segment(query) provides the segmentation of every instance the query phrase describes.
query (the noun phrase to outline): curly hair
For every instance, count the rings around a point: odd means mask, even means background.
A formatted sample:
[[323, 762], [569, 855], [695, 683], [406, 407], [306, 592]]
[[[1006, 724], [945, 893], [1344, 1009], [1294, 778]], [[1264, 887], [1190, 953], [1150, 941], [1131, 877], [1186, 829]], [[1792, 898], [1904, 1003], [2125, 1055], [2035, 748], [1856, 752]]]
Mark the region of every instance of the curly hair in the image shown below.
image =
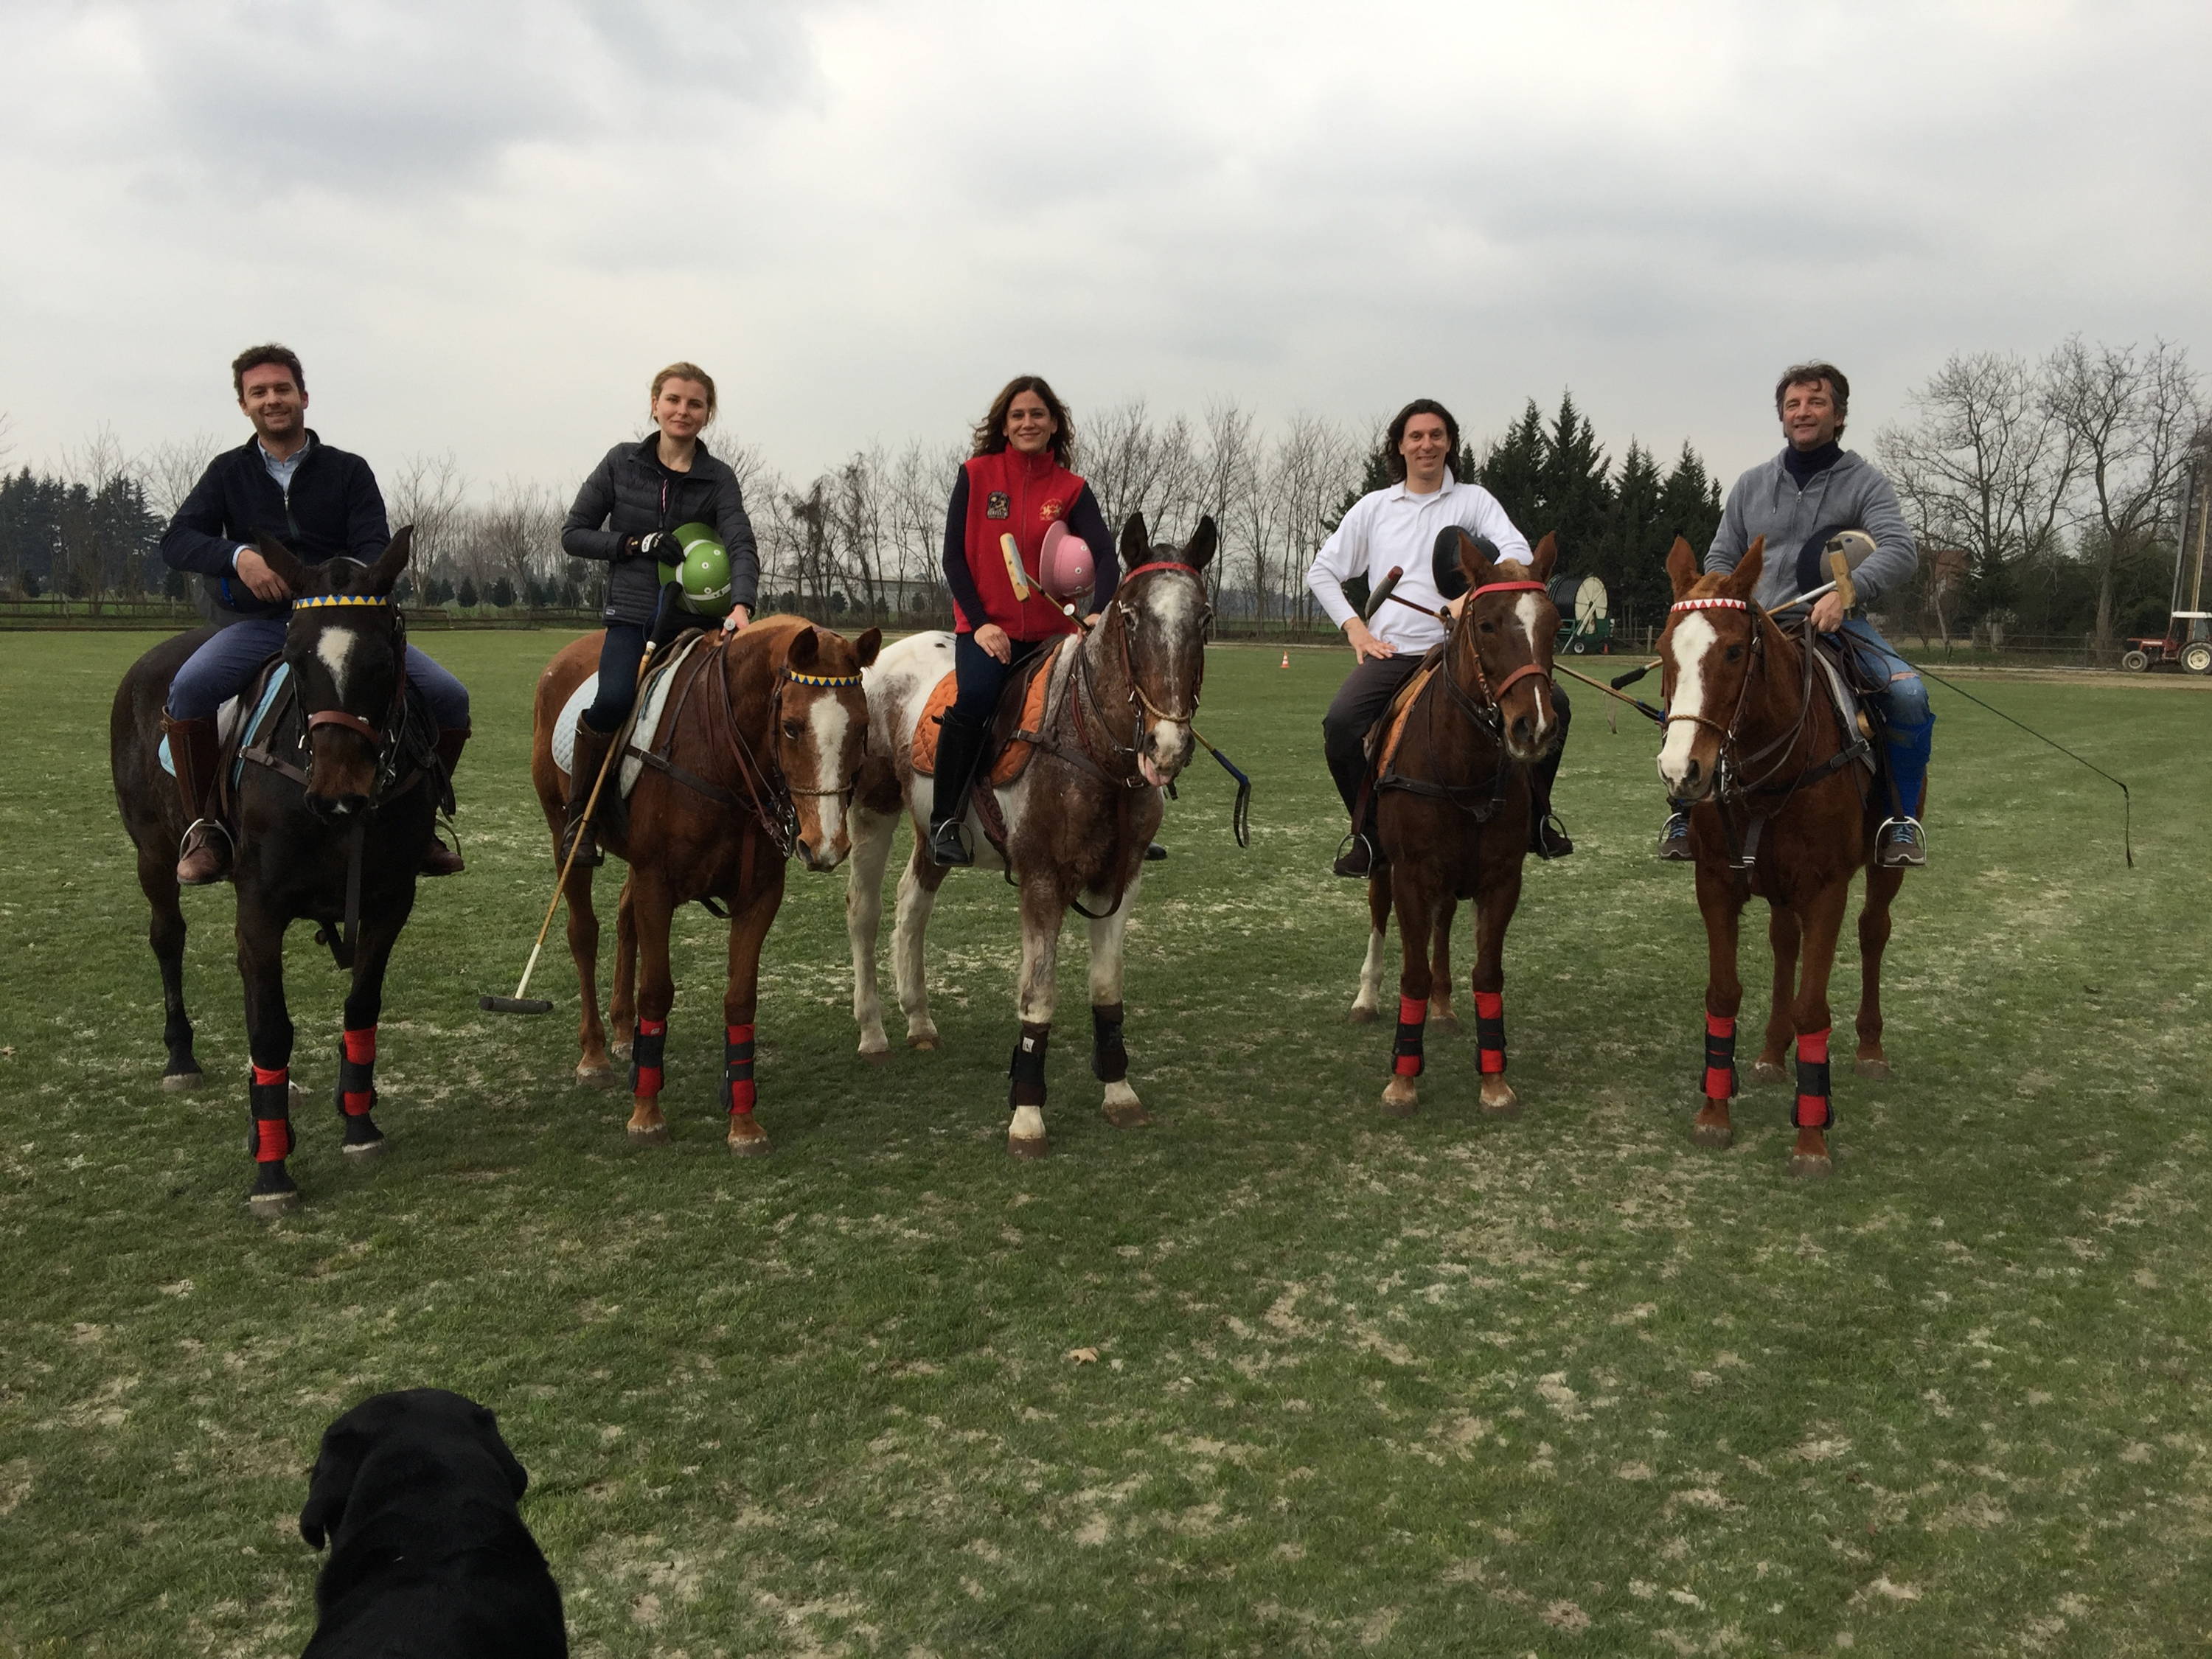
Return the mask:
[[238, 355], [231, 365], [234, 396], [243, 402], [243, 374], [252, 368], [274, 364], [289, 369], [295, 386], [302, 394], [306, 392], [303, 371], [298, 356], [289, 349], [279, 343], [270, 343], [250, 347]]
[[1066, 409], [1042, 377], [1034, 375], [1018, 375], [1006, 384], [992, 403], [984, 418], [974, 427], [972, 455], [999, 453], [1009, 447], [1006, 428], [1009, 408], [1015, 397], [1025, 392], [1036, 394], [1057, 424], [1048, 446], [1054, 460], [1064, 468], [1069, 465], [1074, 439], [1071, 418]]
[[1840, 436], [1848, 411], [1850, 384], [1842, 372], [1833, 365], [1824, 361], [1794, 364], [1784, 371], [1775, 387], [1775, 404], [1778, 418], [1782, 413], [1786, 392], [1790, 386], [1801, 384], [1812, 385], [1826, 381], [1830, 390], [1838, 419], [1837, 431]]

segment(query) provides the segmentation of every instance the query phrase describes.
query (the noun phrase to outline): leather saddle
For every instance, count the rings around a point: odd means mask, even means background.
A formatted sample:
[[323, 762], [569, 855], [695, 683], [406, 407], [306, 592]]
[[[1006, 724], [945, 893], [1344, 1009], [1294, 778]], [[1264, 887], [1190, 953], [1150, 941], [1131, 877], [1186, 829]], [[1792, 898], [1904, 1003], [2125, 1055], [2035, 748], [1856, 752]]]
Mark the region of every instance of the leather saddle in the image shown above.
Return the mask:
[[[1009, 787], [1024, 774], [1036, 746], [1018, 734], [1041, 730], [1053, 668], [1065, 640], [1037, 652], [1013, 672], [1002, 690], [983, 753], [989, 759], [978, 766], [978, 782], [994, 788]], [[919, 775], [934, 775], [941, 724], [957, 694], [956, 674], [948, 671], [933, 690], [915, 727], [910, 746], [911, 769]]]

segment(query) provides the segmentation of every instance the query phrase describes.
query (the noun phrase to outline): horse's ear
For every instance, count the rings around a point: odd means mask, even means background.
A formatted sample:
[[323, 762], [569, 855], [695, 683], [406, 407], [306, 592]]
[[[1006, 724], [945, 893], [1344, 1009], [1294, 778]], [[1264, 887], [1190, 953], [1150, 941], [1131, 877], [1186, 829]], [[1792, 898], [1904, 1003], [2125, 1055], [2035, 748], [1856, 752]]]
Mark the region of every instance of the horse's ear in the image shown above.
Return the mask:
[[1685, 538], [1678, 535], [1674, 539], [1665, 562], [1674, 600], [1680, 601], [1695, 584], [1698, 577], [1698, 561], [1694, 551]]
[[1763, 571], [1765, 538], [1761, 536], [1754, 539], [1733, 571], [1729, 572], [1723, 582], [1723, 591], [1733, 598], [1747, 599], [1754, 589]]
[[854, 643], [859, 666], [864, 670], [876, 662], [882, 641], [882, 633], [880, 628], [870, 628]]
[[1125, 523], [1119, 543], [1119, 553], [1122, 568], [1125, 572], [1150, 561], [1150, 547], [1148, 532], [1143, 514], [1133, 513]]
[[801, 629], [794, 635], [787, 649], [787, 663], [788, 667], [798, 672], [811, 672], [818, 661], [820, 652], [820, 643], [815, 628], [809, 626]]
[[1540, 540], [1528, 568], [1531, 580], [1548, 583], [1558, 560], [1558, 549], [1555, 532], [1547, 532]]
[[1496, 548], [1486, 539], [1474, 537], [1459, 526], [1449, 526], [1440, 532], [1432, 556], [1432, 576], [1440, 595], [1448, 600], [1456, 599], [1494, 578]]
[[289, 549], [271, 536], [263, 534], [256, 538], [255, 549], [273, 573], [282, 579], [293, 594], [297, 595], [304, 591], [307, 582], [307, 569]]
[[1183, 551], [1182, 562], [1195, 570], [1203, 568], [1217, 552], [1218, 540], [1218, 526], [1211, 514], [1202, 517], [1190, 541]]
[[411, 557], [412, 525], [401, 528], [376, 561], [357, 579], [355, 592], [382, 598], [388, 596]]

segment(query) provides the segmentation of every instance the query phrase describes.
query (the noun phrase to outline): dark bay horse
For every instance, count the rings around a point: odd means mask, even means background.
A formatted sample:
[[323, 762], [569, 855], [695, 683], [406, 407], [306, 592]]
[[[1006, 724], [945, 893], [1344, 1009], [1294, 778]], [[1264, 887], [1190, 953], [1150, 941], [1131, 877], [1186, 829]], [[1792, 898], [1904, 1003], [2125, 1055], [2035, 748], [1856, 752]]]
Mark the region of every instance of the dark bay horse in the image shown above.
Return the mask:
[[[600, 845], [629, 865], [618, 902], [613, 1015], [617, 1050], [631, 1053], [633, 1102], [626, 1133], [635, 1144], [662, 1144], [669, 1135], [661, 1106], [666, 1023], [675, 994], [669, 954], [672, 918], [683, 903], [713, 899], [726, 907], [729, 920], [722, 1102], [732, 1153], [765, 1154], [769, 1140], [755, 1117], [754, 1057], [760, 951], [784, 893], [786, 860], [795, 854], [810, 870], [834, 870], [849, 851], [848, 808], [868, 723], [860, 671], [875, 659], [881, 633], [872, 628], [854, 642], [794, 616], [765, 617], [731, 636], [714, 633], [676, 665], [652, 749], [623, 811], [611, 814], [614, 760], [596, 826]], [[532, 779], [550, 831], [557, 872], [569, 784], [551, 752], [556, 724], [573, 690], [596, 671], [603, 636], [594, 632], [564, 647], [540, 677], [534, 708]], [[593, 870], [578, 865], [568, 872], [567, 934], [581, 992], [580, 1081], [609, 1083], [613, 1074], [596, 984], [599, 924], [592, 902]]]
[[[372, 566], [342, 558], [306, 568], [285, 548], [264, 538], [258, 550], [296, 594], [281, 656], [290, 674], [287, 697], [249, 748], [234, 795], [236, 936], [252, 1063], [249, 1150], [257, 1164], [249, 1204], [257, 1215], [276, 1215], [299, 1201], [286, 1161], [294, 1147], [289, 1070], [295, 1036], [283, 986], [283, 938], [293, 920], [314, 919], [339, 966], [351, 970], [335, 1091], [347, 1154], [360, 1158], [380, 1150], [384, 1137], [374, 1121], [374, 1066], [386, 962], [414, 903], [416, 871], [444, 784], [431, 751], [433, 730], [405, 689], [404, 618], [388, 598], [410, 556], [411, 530], [403, 528]], [[201, 629], [161, 642], [126, 671], [111, 712], [111, 766], [119, 810], [137, 848], [139, 880], [152, 908], [151, 944], [161, 967], [167, 1015], [165, 1088], [194, 1088], [201, 1079], [181, 986], [185, 928], [173, 866], [184, 825], [175, 787], [158, 761], [160, 717], [174, 673], [213, 630]]]
[[1780, 1082], [1785, 1047], [1796, 1039], [1796, 1091], [1792, 1174], [1820, 1178], [1833, 1172], [1826, 1132], [1832, 1123], [1827, 987], [1853, 875], [1867, 870], [1867, 896], [1857, 925], [1863, 975], [1854, 1070], [1863, 1077], [1890, 1075], [1881, 1042], [1881, 968], [1904, 871], [1873, 862], [1885, 801], [1855, 756], [1863, 745], [1816, 684], [1807, 647], [1750, 601], [1765, 559], [1763, 539], [1754, 541], [1733, 573], [1699, 575], [1694, 551], [1678, 538], [1666, 562], [1675, 599], [1658, 643], [1668, 715], [1658, 767], [1674, 799], [1692, 803], [1690, 841], [1709, 949], [1704, 1100], [1692, 1131], [1698, 1144], [1724, 1147], [1733, 1140], [1729, 1103], [1737, 1092], [1733, 1048], [1742, 988], [1737, 969], [1739, 914], [1753, 895], [1767, 900], [1773, 965], [1772, 1005], [1753, 1075]]
[[[1122, 983], [1125, 930], [1139, 890], [1145, 852], [1162, 818], [1164, 790], [1191, 759], [1210, 611], [1200, 572], [1217, 550], [1217, 526], [1206, 517], [1185, 550], [1152, 547], [1141, 514], [1125, 526], [1119, 550], [1125, 576], [1094, 629], [1060, 646], [1051, 664], [1034, 755], [1016, 781], [993, 792], [1006, 830], [1003, 849], [983, 833], [972, 808], [968, 823], [979, 869], [1008, 871], [1018, 890], [1023, 950], [1016, 1004], [1019, 1030], [1011, 1065], [1009, 1152], [1030, 1158], [1045, 1154], [1046, 1055], [1054, 1008], [1058, 938], [1071, 905], [1090, 916], [1090, 990], [1093, 1025], [1092, 1074], [1104, 1085], [1103, 1115], [1119, 1127], [1150, 1121], [1127, 1079]], [[934, 1050], [940, 1039], [929, 1012], [924, 947], [927, 919], [947, 872], [927, 852], [933, 779], [914, 770], [911, 744], [933, 690], [952, 666], [951, 635], [933, 631], [912, 636], [888, 649], [869, 674], [868, 764], [854, 811], [854, 850], [847, 902], [860, 1054], [875, 1060], [888, 1054], [875, 963], [884, 878], [902, 804], [915, 827], [914, 851], [900, 882], [892, 951], [896, 986], [913, 1048]]]
[[1546, 586], [1558, 558], [1554, 537], [1543, 537], [1528, 567], [1493, 563], [1464, 532], [1450, 527], [1439, 536], [1439, 565], [1455, 557], [1469, 589], [1434, 664], [1396, 700], [1376, 732], [1378, 864], [1370, 878], [1370, 936], [1352, 1018], [1362, 1024], [1376, 1018], [1387, 927], [1395, 907], [1401, 944], [1399, 1016], [1391, 1077], [1381, 1100], [1384, 1113], [1404, 1117], [1416, 1111], [1426, 1021], [1432, 1012], [1450, 1021], [1449, 937], [1459, 899], [1474, 901], [1477, 951], [1470, 981], [1478, 1024], [1480, 1109], [1497, 1116], [1517, 1113], [1520, 1103], [1505, 1079], [1503, 945], [1519, 897], [1530, 818], [1528, 767], [1559, 744], [1561, 728], [1552, 703], [1552, 661], [1559, 616]]

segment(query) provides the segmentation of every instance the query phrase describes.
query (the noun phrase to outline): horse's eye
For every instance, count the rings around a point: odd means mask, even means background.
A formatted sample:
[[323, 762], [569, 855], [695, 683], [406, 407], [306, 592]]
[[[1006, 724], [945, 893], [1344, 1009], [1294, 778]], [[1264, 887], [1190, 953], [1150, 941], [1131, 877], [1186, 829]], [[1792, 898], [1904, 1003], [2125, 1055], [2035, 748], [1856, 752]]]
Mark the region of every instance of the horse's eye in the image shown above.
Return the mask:
[[1479, 623], [1479, 631], [1486, 634], [1491, 634], [1496, 631], [1495, 624], [1488, 620]]
[[1744, 653], [1744, 648], [1741, 645], [1733, 644], [1727, 647], [1724, 654], [1726, 661], [1733, 663], [1741, 659]]
[[796, 740], [801, 737], [803, 730], [801, 724], [797, 720], [787, 719], [783, 723], [783, 734], [787, 739]]

